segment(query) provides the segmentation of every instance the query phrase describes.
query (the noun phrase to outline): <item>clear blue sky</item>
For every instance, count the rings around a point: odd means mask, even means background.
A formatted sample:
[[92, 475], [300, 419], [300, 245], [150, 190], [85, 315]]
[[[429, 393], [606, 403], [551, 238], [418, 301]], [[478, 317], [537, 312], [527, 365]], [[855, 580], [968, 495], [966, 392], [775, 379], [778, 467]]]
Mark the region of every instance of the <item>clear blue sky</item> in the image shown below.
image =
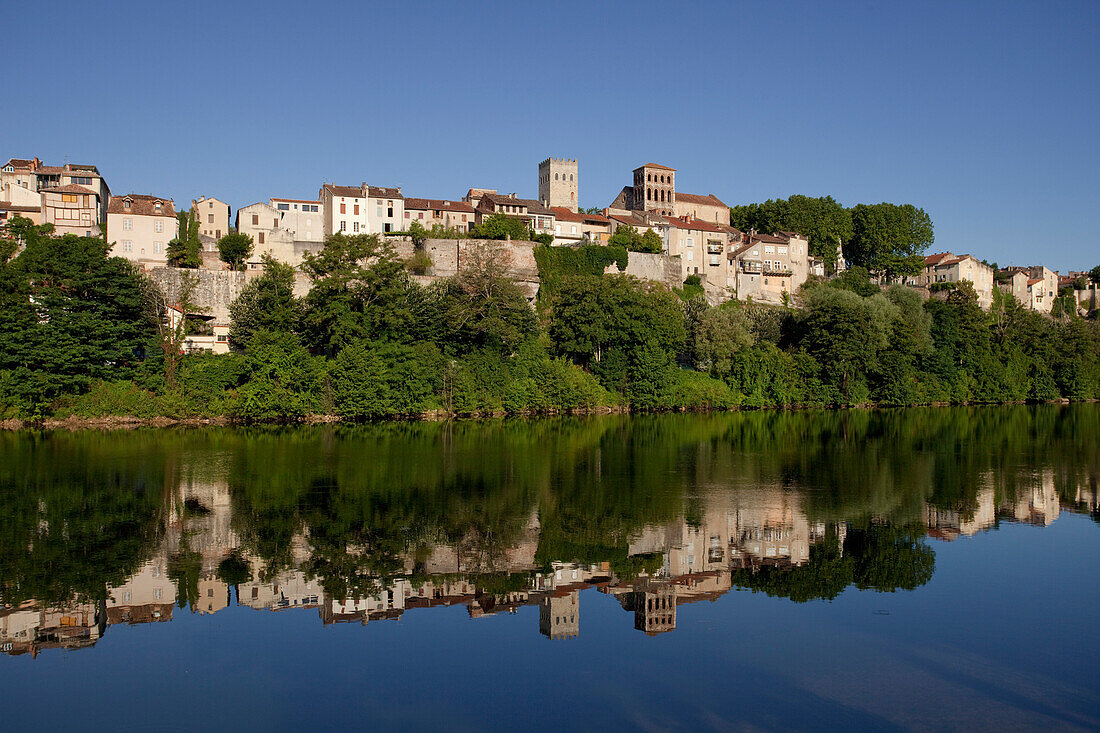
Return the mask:
[[909, 202], [925, 208], [936, 223], [936, 250], [966, 251], [1003, 265], [1041, 262], [1063, 271], [1100, 265], [1100, 2], [840, 3], [629, 2], [321, 3], [6, 3], [3, 14], [7, 103], [25, 107], [0, 122], [0, 156], [95, 163], [116, 193], [156, 193], [186, 205], [199, 194], [217, 195], [236, 208], [271, 196], [314, 197], [322, 182], [402, 186], [406, 195], [458, 199], [472, 185], [537, 196], [537, 162], [549, 156], [579, 158], [581, 205], [606, 207], [640, 163], [652, 161], [677, 167], [679, 191], [716, 194], [731, 205], [793, 194], [832, 195], [842, 202]]

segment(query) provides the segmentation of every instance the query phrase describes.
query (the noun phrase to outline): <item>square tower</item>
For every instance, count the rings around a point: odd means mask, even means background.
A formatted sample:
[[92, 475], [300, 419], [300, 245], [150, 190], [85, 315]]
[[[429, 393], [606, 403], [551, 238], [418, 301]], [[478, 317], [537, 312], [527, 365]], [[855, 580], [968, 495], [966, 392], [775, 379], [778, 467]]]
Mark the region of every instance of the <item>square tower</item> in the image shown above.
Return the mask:
[[576, 159], [559, 159], [549, 158], [539, 163], [539, 200], [545, 205], [551, 207], [565, 207], [574, 212], [578, 212], [578, 165]]
[[634, 177], [633, 186], [633, 210], [650, 211], [668, 216], [675, 216], [675, 169], [654, 163], [649, 163], [636, 168], [633, 172]]

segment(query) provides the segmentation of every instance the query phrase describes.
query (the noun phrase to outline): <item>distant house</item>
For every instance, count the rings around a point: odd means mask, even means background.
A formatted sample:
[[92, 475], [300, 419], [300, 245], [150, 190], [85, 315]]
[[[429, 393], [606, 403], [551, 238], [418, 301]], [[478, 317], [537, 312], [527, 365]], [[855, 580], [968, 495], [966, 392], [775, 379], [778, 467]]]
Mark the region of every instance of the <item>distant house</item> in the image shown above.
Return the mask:
[[570, 207], [551, 207], [555, 217], [554, 245], [578, 244], [582, 242], [605, 243], [612, 233], [612, 223], [609, 218], [598, 214], [591, 214], [574, 212]]
[[215, 198], [203, 196], [191, 202], [191, 211], [198, 223], [199, 234], [217, 240], [229, 232], [229, 224], [230, 208], [227, 203]]
[[324, 222], [323, 233], [325, 239], [338, 231], [348, 235], [375, 233], [382, 234], [399, 230], [404, 224], [404, 198], [399, 187], [384, 187], [368, 186], [365, 182], [357, 187], [324, 183], [321, 188], [318, 197]]
[[75, 234], [81, 236], [98, 236], [106, 216], [110, 190], [95, 165], [67, 164], [60, 166], [46, 166], [38, 159], [19, 159], [11, 158], [0, 169], [0, 219], [5, 219], [17, 213], [39, 223], [54, 224], [56, 234]]
[[1058, 272], [1040, 265], [1023, 267], [1015, 266], [1005, 269], [1008, 277], [1010, 291], [1021, 304], [1033, 310], [1046, 313], [1051, 311], [1054, 299], [1058, 293], [1059, 277]]
[[553, 235], [556, 218], [554, 211], [538, 201], [518, 198], [515, 194], [503, 195], [476, 189], [470, 191], [481, 191], [476, 206], [476, 223], [481, 223], [486, 217], [494, 215], [504, 215], [522, 219], [535, 234], [548, 234]]
[[438, 200], [419, 198], [405, 198], [403, 202], [404, 225], [400, 228], [407, 231], [415, 222], [426, 229], [438, 226], [449, 229], [455, 229], [466, 232], [473, 227], [476, 215], [474, 207], [463, 201]]
[[167, 243], [178, 236], [178, 223], [172, 199], [149, 195], [130, 194], [111, 198], [107, 213], [107, 239], [111, 246], [111, 254], [149, 265], [165, 264], [167, 260]]
[[783, 302], [785, 293], [789, 298], [804, 284], [810, 273], [810, 260], [808, 240], [803, 235], [792, 232], [765, 234], [750, 231], [742, 235], [739, 242], [735, 242], [728, 253], [729, 265], [728, 275], [730, 287], [741, 300], [750, 298], [775, 303]]
[[972, 283], [978, 296], [979, 306], [987, 310], [992, 305], [993, 277], [993, 268], [968, 254], [957, 255], [947, 252], [926, 256], [923, 269], [917, 280], [917, 284], [927, 287], [939, 283], [955, 283], [966, 280]]

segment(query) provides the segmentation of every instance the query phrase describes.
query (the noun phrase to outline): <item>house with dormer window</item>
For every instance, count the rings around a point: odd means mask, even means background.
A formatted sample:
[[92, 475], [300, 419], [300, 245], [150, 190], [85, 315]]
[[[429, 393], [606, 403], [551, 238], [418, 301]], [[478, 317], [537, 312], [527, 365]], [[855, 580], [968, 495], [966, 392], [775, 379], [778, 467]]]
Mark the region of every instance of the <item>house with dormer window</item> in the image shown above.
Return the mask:
[[152, 266], [167, 263], [167, 244], [178, 235], [178, 225], [173, 199], [149, 195], [130, 194], [111, 198], [107, 214], [107, 239], [111, 246], [111, 254]]

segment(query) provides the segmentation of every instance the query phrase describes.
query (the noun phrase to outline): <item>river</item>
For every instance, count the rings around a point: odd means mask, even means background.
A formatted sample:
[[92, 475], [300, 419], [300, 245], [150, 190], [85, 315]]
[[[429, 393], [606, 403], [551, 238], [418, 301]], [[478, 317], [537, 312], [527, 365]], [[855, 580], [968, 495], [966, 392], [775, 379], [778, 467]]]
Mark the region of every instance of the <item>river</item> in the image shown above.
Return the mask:
[[6, 693], [5, 728], [159, 730], [291, 728], [481, 729], [487, 726], [564, 730], [611, 728], [740, 730], [1100, 728], [1098, 659], [1100, 404], [629, 416], [276, 428], [200, 428], [0, 433], [0, 678]]

